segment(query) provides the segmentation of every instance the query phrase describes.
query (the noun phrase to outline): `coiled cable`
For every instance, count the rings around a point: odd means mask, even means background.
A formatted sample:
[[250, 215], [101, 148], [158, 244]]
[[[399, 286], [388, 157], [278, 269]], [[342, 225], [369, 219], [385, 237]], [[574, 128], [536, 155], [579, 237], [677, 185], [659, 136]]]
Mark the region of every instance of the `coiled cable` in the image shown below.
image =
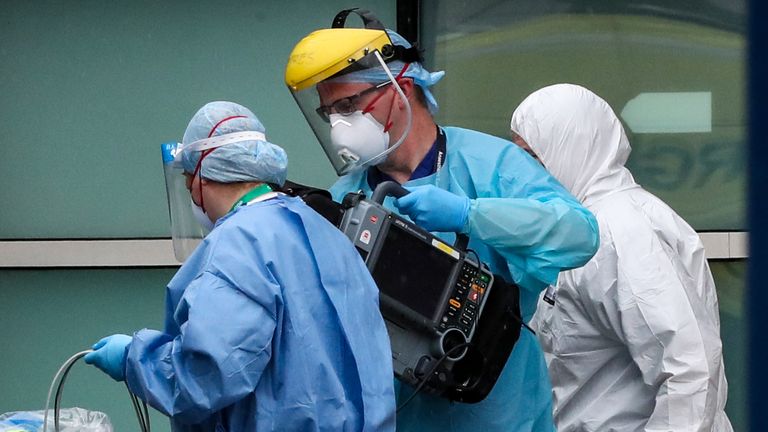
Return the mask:
[[[47, 432], [47, 421], [50, 402], [54, 387], [56, 387], [54, 399], [54, 432], [60, 432], [59, 418], [60, 410], [60, 404], [63, 391], [63, 386], [69, 372], [76, 361], [94, 350], [86, 350], [77, 353], [70, 357], [59, 369], [55, 375], [49, 389], [45, 405], [43, 425], [43, 432]], [[147, 404], [143, 401], [139, 402], [138, 397], [131, 392], [125, 384], [127, 388], [142, 432], [150, 432], [150, 422]]]

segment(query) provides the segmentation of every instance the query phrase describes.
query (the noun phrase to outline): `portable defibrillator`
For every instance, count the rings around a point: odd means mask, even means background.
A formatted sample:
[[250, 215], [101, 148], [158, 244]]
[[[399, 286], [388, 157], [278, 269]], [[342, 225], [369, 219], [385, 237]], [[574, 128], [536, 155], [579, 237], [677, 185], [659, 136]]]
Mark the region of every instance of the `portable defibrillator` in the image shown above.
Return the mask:
[[298, 195], [335, 225], [350, 238], [369, 269], [380, 291], [380, 305], [391, 342], [394, 372], [397, 378], [421, 391], [467, 403], [479, 402], [488, 395], [499, 376], [519, 336], [521, 325], [518, 287], [494, 276], [476, 255], [466, 249], [468, 238], [458, 235], [456, 244], [451, 245], [381, 205], [387, 196], [399, 197], [409, 193], [397, 183], [385, 182], [378, 186], [369, 200], [361, 193], [349, 193], [340, 206], [314, 189], [305, 188], [301, 194], [295, 184], [288, 191]]

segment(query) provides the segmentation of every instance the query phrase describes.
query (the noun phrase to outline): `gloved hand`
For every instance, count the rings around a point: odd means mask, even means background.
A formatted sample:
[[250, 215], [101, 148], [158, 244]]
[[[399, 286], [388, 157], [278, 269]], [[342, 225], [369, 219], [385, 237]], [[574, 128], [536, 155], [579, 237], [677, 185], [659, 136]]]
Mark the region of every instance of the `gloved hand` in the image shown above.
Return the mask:
[[470, 208], [470, 199], [450, 192], [432, 185], [407, 187], [410, 193], [400, 198], [395, 200], [395, 205], [401, 213], [410, 217], [416, 224], [429, 231], [446, 232], [461, 232], [467, 221]]
[[85, 363], [94, 365], [106, 373], [116, 381], [124, 381], [125, 377], [125, 368], [127, 353], [127, 346], [132, 342], [132, 337], [124, 334], [116, 334], [103, 338], [91, 347], [95, 350], [84, 357]]

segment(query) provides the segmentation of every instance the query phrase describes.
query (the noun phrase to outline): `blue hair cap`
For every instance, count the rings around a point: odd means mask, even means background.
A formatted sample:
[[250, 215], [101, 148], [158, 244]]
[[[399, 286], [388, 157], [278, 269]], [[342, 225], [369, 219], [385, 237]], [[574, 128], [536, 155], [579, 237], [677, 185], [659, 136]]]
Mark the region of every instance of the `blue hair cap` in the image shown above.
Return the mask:
[[[204, 158], [200, 168], [200, 174], [203, 178], [223, 183], [248, 182], [264, 182], [283, 185], [287, 175], [287, 155], [282, 148], [265, 140], [246, 140], [217, 147]], [[183, 137], [182, 144], [187, 145], [199, 140], [233, 133], [251, 131], [265, 133], [265, 127], [250, 110], [241, 105], [231, 102], [218, 101], [208, 103], [198, 110], [189, 123]], [[201, 151], [182, 151], [182, 165], [186, 172], [193, 173], [201, 156]]]
[[[425, 96], [430, 113], [435, 114], [438, 110], [438, 106], [437, 102], [429, 88], [441, 80], [445, 74], [445, 71], [430, 72], [423, 67], [419, 62], [409, 63], [409, 65], [402, 77], [412, 78], [416, 85], [420, 86]], [[330, 79], [329, 82], [359, 82], [372, 83], [376, 84], [390, 80], [383, 68], [375, 68], [366, 69], [352, 72]], [[401, 46], [408, 48], [412, 46], [407, 40], [397, 33], [388, 29], [386, 31], [390, 39], [394, 45]], [[397, 76], [407, 64], [400, 60], [395, 60], [386, 64], [393, 76]]]

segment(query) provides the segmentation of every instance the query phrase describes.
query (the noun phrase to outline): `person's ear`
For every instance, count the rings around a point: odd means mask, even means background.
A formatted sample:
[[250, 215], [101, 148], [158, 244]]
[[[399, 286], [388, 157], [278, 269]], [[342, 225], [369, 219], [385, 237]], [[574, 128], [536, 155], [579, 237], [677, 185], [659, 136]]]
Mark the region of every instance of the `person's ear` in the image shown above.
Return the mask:
[[[413, 106], [414, 102], [413, 97], [415, 97], [414, 83], [412, 78], [402, 78], [397, 81], [404, 94], [409, 103]], [[402, 98], [398, 97], [398, 107], [404, 110], [405, 104]]]

